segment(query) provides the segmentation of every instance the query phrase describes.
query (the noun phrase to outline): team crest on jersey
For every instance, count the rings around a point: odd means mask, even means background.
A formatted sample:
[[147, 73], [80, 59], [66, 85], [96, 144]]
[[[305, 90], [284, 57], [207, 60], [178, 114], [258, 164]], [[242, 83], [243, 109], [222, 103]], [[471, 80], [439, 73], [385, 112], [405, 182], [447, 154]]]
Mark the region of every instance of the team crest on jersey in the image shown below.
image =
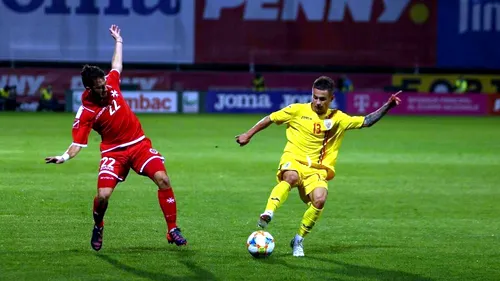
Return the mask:
[[330, 119], [325, 119], [324, 122], [324, 124], [327, 130], [330, 130], [333, 126], [333, 121]]
[[152, 148], [151, 147], [150, 152], [153, 154], [158, 154], [158, 151]]

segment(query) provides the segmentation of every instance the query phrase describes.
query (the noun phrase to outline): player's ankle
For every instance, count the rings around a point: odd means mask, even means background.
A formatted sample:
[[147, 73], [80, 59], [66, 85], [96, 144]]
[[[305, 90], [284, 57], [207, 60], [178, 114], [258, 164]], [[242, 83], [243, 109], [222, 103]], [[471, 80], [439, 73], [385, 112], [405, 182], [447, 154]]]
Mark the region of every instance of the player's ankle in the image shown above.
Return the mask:
[[298, 234], [296, 234], [294, 238], [295, 243], [298, 243], [303, 241], [304, 239], [304, 237]]
[[274, 211], [270, 210], [265, 210], [265, 212], [261, 215], [266, 215], [272, 218], [274, 214]]

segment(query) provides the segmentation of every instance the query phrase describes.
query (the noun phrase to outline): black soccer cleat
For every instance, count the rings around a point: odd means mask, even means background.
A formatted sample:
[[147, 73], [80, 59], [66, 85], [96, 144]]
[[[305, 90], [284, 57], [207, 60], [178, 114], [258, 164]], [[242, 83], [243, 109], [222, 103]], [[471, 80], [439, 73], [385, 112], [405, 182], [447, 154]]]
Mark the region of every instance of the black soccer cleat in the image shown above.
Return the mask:
[[94, 227], [92, 233], [91, 242], [91, 246], [95, 251], [99, 251], [101, 249], [103, 241], [103, 226], [101, 227], [94, 225]]
[[175, 228], [173, 229], [167, 233], [167, 239], [169, 244], [173, 244], [174, 243], [178, 246], [188, 245], [187, 244], [187, 240], [182, 236], [181, 231], [179, 228]]

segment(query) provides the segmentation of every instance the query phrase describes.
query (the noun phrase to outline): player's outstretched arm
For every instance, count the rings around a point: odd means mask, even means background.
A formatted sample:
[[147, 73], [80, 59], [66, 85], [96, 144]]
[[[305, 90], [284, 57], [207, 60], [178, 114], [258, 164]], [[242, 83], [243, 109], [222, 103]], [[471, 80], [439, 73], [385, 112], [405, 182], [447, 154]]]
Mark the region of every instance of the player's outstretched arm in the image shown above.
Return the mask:
[[75, 157], [80, 151], [82, 147], [77, 145], [72, 144], [65, 153], [64, 153], [60, 156], [55, 156], [47, 157], [46, 156], [45, 161], [48, 165], [48, 163], [61, 164]]
[[123, 40], [120, 34], [121, 31], [117, 25], [112, 25], [109, 30], [111, 34], [115, 41], [115, 45], [114, 52], [111, 65], [112, 69], [116, 69], [117, 70], [121, 73], [123, 67], [122, 62], [122, 54]]
[[257, 133], [262, 130], [266, 128], [270, 125], [272, 124], [272, 122], [269, 116], [266, 116], [258, 122], [250, 129], [246, 132], [240, 135], [236, 136], [236, 142], [242, 146], [243, 146], [249, 143], [251, 138]]
[[391, 95], [391, 96], [387, 102], [378, 109], [375, 111], [365, 116], [363, 127], [370, 127], [380, 120], [389, 110], [398, 105], [401, 103], [401, 100], [397, 95], [401, 93], [401, 91], [400, 91], [395, 94]]

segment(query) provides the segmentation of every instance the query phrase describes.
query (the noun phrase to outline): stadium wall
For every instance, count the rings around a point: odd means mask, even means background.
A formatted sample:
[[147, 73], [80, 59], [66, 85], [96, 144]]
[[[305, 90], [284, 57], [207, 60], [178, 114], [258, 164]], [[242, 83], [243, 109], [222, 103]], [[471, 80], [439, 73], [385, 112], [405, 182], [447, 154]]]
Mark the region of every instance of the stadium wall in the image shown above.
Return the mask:
[[[227, 72], [207, 71], [183, 72], [152, 70], [124, 70], [121, 80], [122, 89], [146, 91], [197, 91], [201, 92], [212, 91], [250, 91], [253, 73], [243, 72]], [[80, 77], [76, 69], [36, 68], [21, 68], [17, 69], [5, 68], [0, 68], [0, 85], [16, 86], [17, 92], [17, 100], [23, 111], [36, 110], [41, 88], [51, 86], [55, 97], [62, 103], [66, 102], [64, 93], [68, 90], [83, 90]], [[367, 74], [347, 74], [354, 86], [354, 90], [360, 92], [393, 92], [399, 90], [416, 93], [444, 93], [453, 92], [455, 80], [460, 76], [455, 74]], [[272, 91], [305, 92], [310, 91], [311, 83], [320, 75], [326, 75], [336, 80], [342, 74], [330, 73], [263, 73], [267, 90]], [[463, 78], [467, 80], [469, 87], [468, 92], [489, 94], [500, 93], [500, 75], [486, 75], [464, 74]]]
[[[281, 91], [263, 92], [241, 91], [210, 91], [206, 92], [192, 91], [123, 91], [124, 96], [135, 113], [180, 114], [267, 114], [293, 103], [301, 103], [310, 101], [310, 93], [302, 91]], [[500, 95], [496, 94], [460, 95], [447, 94], [437, 95], [431, 95], [423, 93], [404, 93], [400, 96], [404, 99], [402, 105], [392, 110], [391, 115], [449, 116], [482, 116], [493, 115], [500, 116]], [[336, 108], [353, 115], [364, 115], [378, 109], [388, 98], [390, 94], [378, 92], [354, 92], [346, 94], [337, 93], [332, 108]], [[80, 104], [81, 91], [68, 91], [66, 95], [67, 100], [66, 111], [76, 112]]]

